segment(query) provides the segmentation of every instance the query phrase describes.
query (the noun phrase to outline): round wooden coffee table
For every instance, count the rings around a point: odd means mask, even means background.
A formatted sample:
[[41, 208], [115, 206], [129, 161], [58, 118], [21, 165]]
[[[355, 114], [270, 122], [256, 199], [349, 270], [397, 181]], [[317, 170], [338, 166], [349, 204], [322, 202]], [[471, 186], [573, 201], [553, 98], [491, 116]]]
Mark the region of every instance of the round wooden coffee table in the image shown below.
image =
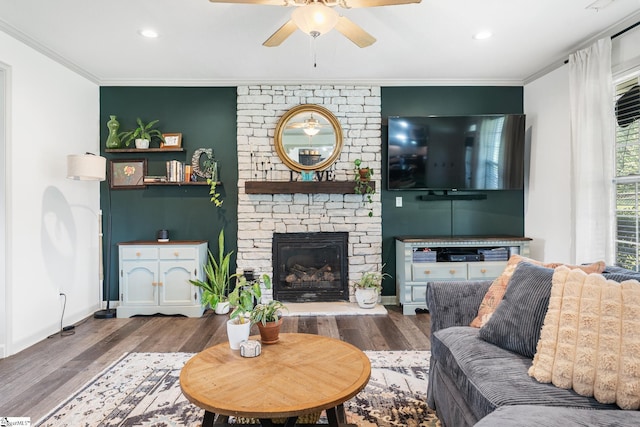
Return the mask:
[[301, 415], [326, 410], [329, 426], [346, 426], [343, 403], [354, 396], [365, 387], [370, 377], [371, 367], [369, 359], [362, 351], [348, 343], [336, 339], [310, 334], [281, 334], [278, 344], [262, 346], [262, 355], [254, 358], [242, 358], [239, 351], [230, 350], [228, 343], [216, 345], [197, 354], [186, 363], [180, 374], [180, 384], [183, 393], [189, 401], [205, 410], [203, 427], [227, 421], [229, 416], [259, 419], [263, 426], [271, 426], [273, 418], [287, 418], [285, 426], [293, 426]]

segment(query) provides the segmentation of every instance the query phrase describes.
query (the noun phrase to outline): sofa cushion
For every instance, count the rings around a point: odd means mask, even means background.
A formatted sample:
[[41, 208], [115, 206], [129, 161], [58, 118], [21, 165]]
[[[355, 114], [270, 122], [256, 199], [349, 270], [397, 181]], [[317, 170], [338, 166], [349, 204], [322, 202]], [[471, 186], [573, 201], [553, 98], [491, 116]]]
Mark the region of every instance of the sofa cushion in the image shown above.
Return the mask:
[[549, 384], [539, 383], [527, 374], [531, 359], [498, 347], [479, 338], [479, 329], [465, 326], [447, 328], [434, 333], [431, 338], [431, 356], [451, 378], [476, 417], [480, 419], [501, 406], [526, 404], [588, 408], [615, 409], [616, 405], [607, 405], [599, 403], [595, 399], [579, 395], [570, 389], [561, 389]]
[[501, 407], [478, 422], [474, 427], [531, 427], [552, 426], [573, 427], [636, 427], [640, 425], [640, 412], [633, 412], [617, 410], [596, 410], [527, 405]]
[[529, 358], [533, 358], [540, 335], [540, 331], [547, 311], [554, 270], [526, 262], [520, 262], [515, 270], [505, 293], [504, 298], [486, 324], [480, 328], [479, 335], [483, 340], [490, 342], [502, 348], [513, 351]]
[[[493, 281], [479, 307], [477, 316], [471, 321], [470, 326], [479, 328], [487, 322], [495, 311], [497, 307], [502, 300], [508, 286], [510, 279], [519, 263], [524, 261], [549, 268], [554, 268], [564, 264], [558, 263], [544, 263], [518, 255], [512, 255], [509, 259], [507, 265], [501, 275]], [[589, 273], [601, 273], [605, 268], [605, 264], [602, 260], [591, 264], [576, 266], [572, 268], [579, 268]]]
[[534, 361], [529, 371], [530, 375], [543, 382], [551, 382], [560, 388], [572, 388], [581, 395], [590, 396], [603, 403], [616, 403], [623, 409], [640, 409], [640, 360], [637, 356], [640, 345], [640, 283], [635, 280], [624, 281], [620, 284], [597, 274], [588, 275], [581, 271], [560, 267], [554, 272], [550, 302]]

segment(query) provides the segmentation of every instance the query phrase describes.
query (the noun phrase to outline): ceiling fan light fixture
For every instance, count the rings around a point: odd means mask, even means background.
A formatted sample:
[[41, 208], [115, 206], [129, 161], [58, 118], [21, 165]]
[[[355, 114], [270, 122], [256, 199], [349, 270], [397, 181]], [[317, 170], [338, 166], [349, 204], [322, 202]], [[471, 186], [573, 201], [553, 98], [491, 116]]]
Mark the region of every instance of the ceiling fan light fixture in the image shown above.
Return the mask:
[[319, 2], [315, 2], [298, 8], [292, 12], [291, 18], [299, 29], [304, 32], [315, 37], [326, 33], [333, 29], [337, 23], [340, 15], [333, 9]]
[[318, 134], [320, 130], [319, 128], [315, 127], [305, 127], [307, 128], [303, 128], [304, 133], [309, 136], [314, 136]]

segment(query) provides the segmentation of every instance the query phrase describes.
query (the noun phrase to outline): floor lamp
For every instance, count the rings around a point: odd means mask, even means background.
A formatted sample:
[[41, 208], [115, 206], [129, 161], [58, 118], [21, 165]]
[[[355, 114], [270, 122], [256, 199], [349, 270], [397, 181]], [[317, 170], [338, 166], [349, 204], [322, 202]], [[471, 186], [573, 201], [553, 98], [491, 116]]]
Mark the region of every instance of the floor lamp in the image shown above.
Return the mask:
[[[106, 178], [106, 158], [90, 153], [86, 153], [82, 155], [67, 155], [67, 178], [75, 180], [88, 181], [104, 181]], [[99, 310], [94, 313], [94, 318], [103, 319], [116, 317], [116, 310], [110, 308], [110, 282], [109, 278], [111, 245], [111, 207], [109, 202], [108, 211], [107, 234], [107, 258], [106, 262], [107, 266], [105, 272], [102, 265], [103, 256], [102, 251], [103, 244], [102, 239], [102, 216], [99, 214], [99, 241], [100, 263], [100, 278], [106, 281], [107, 304], [105, 310]]]

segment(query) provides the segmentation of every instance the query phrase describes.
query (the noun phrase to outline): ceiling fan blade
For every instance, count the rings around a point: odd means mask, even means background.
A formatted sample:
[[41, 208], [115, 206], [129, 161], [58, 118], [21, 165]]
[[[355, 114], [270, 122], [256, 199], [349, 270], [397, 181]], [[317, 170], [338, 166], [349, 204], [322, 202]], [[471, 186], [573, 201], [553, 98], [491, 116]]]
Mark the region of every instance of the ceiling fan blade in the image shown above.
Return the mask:
[[287, 6], [287, 2], [284, 0], [209, 0], [210, 2], [215, 3], [222, 3], [245, 4], [253, 4], [266, 5], [283, 6]]
[[368, 7], [389, 6], [406, 4], [417, 3], [421, 3], [421, 0], [346, 0], [345, 2], [347, 8], [363, 8]]
[[340, 16], [336, 25], [335, 29], [346, 37], [358, 46], [362, 48], [369, 46], [374, 43], [375, 43], [376, 39], [364, 30], [359, 26], [351, 21], [347, 18], [343, 16]]
[[297, 27], [293, 20], [290, 20], [284, 24], [263, 43], [263, 46], [270, 47], [274, 47], [278, 46], [287, 38], [297, 30]]

